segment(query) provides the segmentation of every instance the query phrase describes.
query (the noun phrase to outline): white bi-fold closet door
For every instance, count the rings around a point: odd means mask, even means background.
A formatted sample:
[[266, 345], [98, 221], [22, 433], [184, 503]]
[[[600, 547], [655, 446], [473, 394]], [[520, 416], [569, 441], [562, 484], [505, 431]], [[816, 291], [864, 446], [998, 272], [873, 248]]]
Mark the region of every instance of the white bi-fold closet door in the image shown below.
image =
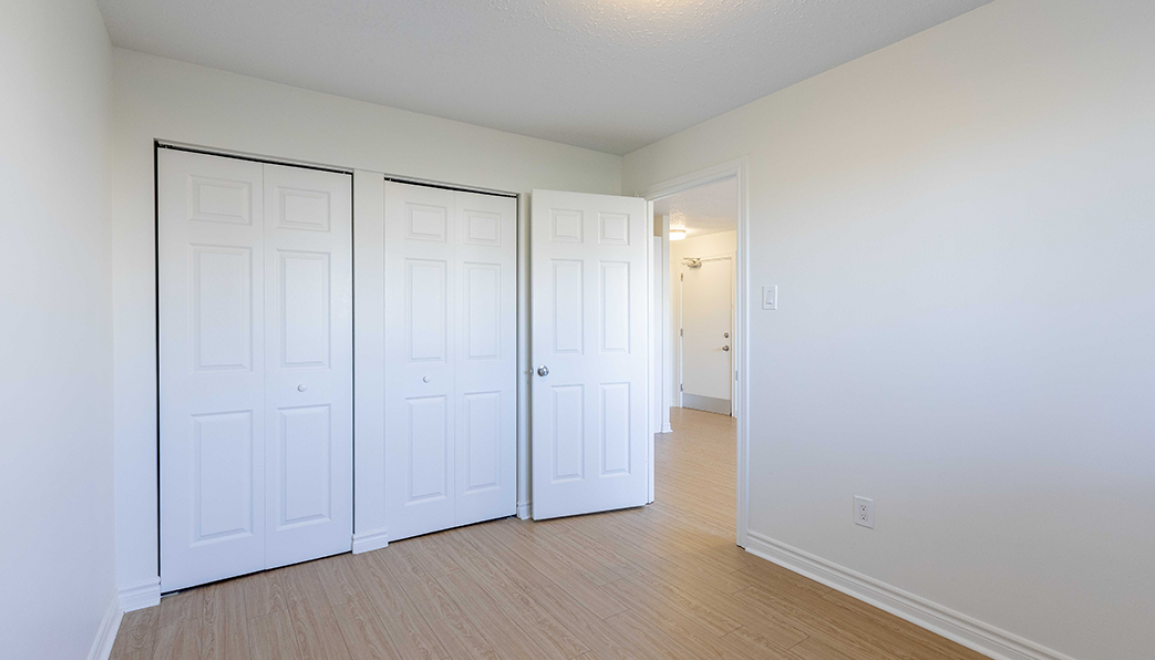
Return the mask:
[[161, 589], [168, 591], [350, 550], [352, 535], [352, 332], [351, 177], [344, 174], [166, 149], [158, 150], [158, 299], [160, 371], [160, 471]]
[[419, 185], [386, 182], [384, 205], [384, 373], [385, 509], [388, 538], [393, 540], [516, 514], [516, 476], [517, 346], [516, 199]]

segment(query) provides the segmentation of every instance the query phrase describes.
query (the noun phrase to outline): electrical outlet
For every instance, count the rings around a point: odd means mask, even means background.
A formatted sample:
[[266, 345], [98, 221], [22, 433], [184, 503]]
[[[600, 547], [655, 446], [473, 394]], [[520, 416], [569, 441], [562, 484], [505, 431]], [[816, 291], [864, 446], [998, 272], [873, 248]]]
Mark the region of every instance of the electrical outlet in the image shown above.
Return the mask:
[[854, 501], [854, 520], [855, 524], [873, 529], [874, 527], [874, 500], [865, 497], [855, 496]]

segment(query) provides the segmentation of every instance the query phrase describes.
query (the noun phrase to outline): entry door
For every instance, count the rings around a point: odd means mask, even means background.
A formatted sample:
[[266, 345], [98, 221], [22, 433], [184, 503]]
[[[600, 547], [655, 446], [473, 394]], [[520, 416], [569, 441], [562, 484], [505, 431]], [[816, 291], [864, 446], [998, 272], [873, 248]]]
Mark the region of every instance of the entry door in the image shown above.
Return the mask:
[[645, 505], [647, 498], [649, 460], [647, 417], [648, 381], [647, 265], [650, 224], [644, 199], [540, 190], [534, 190], [532, 201], [531, 250], [532, 274], [532, 402], [533, 518], [542, 519]]
[[386, 181], [385, 192], [385, 497], [388, 536], [393, 540], [515, 514], [516, 510], [516, 313], [516, 199]]
[[158, 235], [160, 398], [161, 589], [168, 591], [349, 550], [352, 536], [351, 333], [351, 181], [346, 175], [163, 149], [158, 154]]
[[698, 268], [683, 266], [681, 276], [681, 355], [682, 407], [729, 415], [732, 413], [733, 298], [733, 266], [731, 257], [702, 259]]

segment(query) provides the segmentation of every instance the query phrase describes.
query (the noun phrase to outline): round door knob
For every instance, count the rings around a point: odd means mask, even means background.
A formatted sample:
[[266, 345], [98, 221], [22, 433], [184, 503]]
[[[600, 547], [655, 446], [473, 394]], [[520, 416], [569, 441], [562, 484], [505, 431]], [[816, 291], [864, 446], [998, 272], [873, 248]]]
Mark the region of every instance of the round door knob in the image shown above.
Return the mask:
[[297, 390], [300, 392], [304, 392], [308, 389], [307, 385], [302, 383], [297, 386]]
[[730, 350], [730, 346], [729, 345], [725, 345], [722, 349], [724, 351], [728, 351]]
[[423, 382], [426, 383], [430, 382], [430, 377], [428, 376], [424, 376], [422, 379]]
[[727, 332], [725, 333], [724, 334], [724, 338], [729, 338], [730, 336], [731, 335]]
[[548, 376], [549, 370], [547, 366], [542, 366], [537, 369], [538, 375], [542, 377]]

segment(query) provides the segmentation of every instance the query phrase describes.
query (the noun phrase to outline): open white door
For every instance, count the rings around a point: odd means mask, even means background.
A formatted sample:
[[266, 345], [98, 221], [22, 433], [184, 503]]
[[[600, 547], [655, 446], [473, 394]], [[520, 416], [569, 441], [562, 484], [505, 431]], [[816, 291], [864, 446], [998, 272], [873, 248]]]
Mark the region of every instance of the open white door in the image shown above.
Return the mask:
[[648, 250], [651, 228], [645, 199], [541, 190], [533, 190], [531, 229], [532, 341], [532, 403], [533, 516], [536, 520], [645, 505], [648, 487], [648, 358], [649, 344], [647, 310]]

